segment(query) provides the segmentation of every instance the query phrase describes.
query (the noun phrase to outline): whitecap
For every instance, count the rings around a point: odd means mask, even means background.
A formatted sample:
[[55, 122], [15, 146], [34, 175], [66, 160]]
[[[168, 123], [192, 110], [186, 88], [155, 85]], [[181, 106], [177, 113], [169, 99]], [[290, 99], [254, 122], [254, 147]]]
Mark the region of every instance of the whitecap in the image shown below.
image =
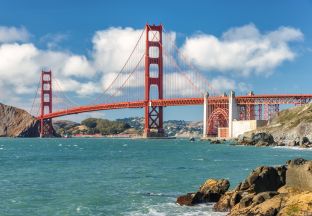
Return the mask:
[[154, 205], [148, 204], [147, 203], [142, 205], [139, 210], [132, 211], [125, 213], [125, 215], [134, 216], [141, 216], [145, 215], [158, 216], [212, 216], [224, 216], [229, 213], [225, 212], [213, 212], [212, 208], [213, 204], [204, 204], [190, 207], [188, 206], [181, 206], [173, 202], [168, 202], [170, 203], [163, 203]]
[[303, 151], [312, 151], [312, 148], [305, 148], [294, 146], [295, 147], [291, 146], [276, 146], [271, 148], [278, 149], [292, 150]]

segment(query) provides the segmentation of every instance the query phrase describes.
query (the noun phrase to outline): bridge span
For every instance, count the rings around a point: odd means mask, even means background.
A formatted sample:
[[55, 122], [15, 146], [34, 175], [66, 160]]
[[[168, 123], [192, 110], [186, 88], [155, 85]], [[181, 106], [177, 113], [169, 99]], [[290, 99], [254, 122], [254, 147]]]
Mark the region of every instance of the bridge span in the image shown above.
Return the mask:
[[[148, 137], [157, 136], [165, 136], [165, 132], [163, 126], [163, 117], [164, 107], [177, 106], [202, 105], [204, 110], [203, 119], [203, 136], [216, 136], [218, 128], [228, 128], [228, 132], [227, 136], [231, 137], [233, 133], [232, 128], [232, 124], [233, 120], [267, 120], [279, 111], [280, 105], [285, 104], [299, 105], [309, 103], [312, 99], [312, 94], [263, 94], [257, 95], [251, 92], [248, 95], [236, 96], [232, 90], [228, 95], [219, 93], [217, 95], [204, 74], [203, 76], [180, 51], [175, 45], [168, 33], [163, 34], [164, 30], [162, 25], [149, 25], [147, 24], [143, 30], [134, 48], [121, 69], [106, 87], [101, 95], [88, 105], [83, 105], [67, 106], [63, 109], [53, 110], [55, 97], [52, 91], [52, 85], [58, 81], [52, 77], [52, 71], [42, 71], [40, 81], [40, 100], [39, 113], [37, 117], [40, 121], [40, 133], [42, 137], [50, 136], [53, 132], [52, 123], [53, 118], [82, 113], [104, 110], [135, 108], [143, 108], [145, 120], [144, 125], [144, 136]], [[210, 95], [205, 92], [214, 93]], [[156, 92], [151, 91], [154, 88]]]

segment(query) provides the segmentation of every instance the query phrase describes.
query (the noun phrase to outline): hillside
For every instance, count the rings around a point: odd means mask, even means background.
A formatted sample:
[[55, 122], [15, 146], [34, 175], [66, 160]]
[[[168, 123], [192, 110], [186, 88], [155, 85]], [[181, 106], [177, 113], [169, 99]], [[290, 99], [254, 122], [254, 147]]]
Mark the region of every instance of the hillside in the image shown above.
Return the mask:
[[265, 132], [271, 134], [277, 143], [282, 143], [286, 145], [291, 145], [289, 146], [295, 145], [302, 141], [302, 139], [307, 139], [312, 140], [312, 104], [306, 104], [306, 105], [295, 107], [281, 111], [274, 117], [270, 121], [267, 126], [260, 128], [257, 130], [246, 133], [246, 135], [253, 133]]
[[[202, 122], [194, 121], [174, 120], [166, 120], [168, 121], [164, 121], [164, 126], [165, 132], [169, 135], [167, 136], [186, 137], [201, 137], [202, 135], [202, 126], [203, 128]], [[117, 121], [125, 122], [126, 123], [137, 130], [141, 133], [143, 132], [144, 126], [144, 118], [142, 117], [130, 117], [132, 118], [117, 119]]]
[[0, 137], [38, 137], [39, 135], [39, 131], [38, 129], [39, 125], [39, 121], [37, 120], [27, 112], [24, 110], [11, 106], [5, 105], [1, 103], [0, 104]]
[[[126, 135], [127, 134], [133, 136], [142, 135], [144, 128], [144, 118], [140, 117], [129, 117], [131, 118], [116, 119], [115, 121], [103, 119], [92, 119], [94, 118], [83, 120], [80, 124], [75, 122], [64, 120], [54, 121], [53, 125], [57, 132], [62, 135], [67, 134], [95, 134], [100, 133], [103, 135], [116, 135], [114, 134]], [[166, 132], [169, 136], [186, 137], [200, 137], [202, 134], [202, 122], [177, 120], [170, 120], [164, 122], [164, 128]]]

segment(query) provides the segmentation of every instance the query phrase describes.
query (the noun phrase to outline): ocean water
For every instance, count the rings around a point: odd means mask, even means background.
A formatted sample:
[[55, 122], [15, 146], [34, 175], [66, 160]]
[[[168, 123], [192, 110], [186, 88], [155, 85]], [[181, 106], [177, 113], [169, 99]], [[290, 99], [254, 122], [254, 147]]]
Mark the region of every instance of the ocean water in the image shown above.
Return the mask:
[[232, 188], [247, 176], [253, 168], [262, 165], [279, 165], [290, 159], [301, 157], [312, 160], [312, 151], [286, 148], [245, 147], [226, 145], [213, 145], [206, 142], [190, 142], [186, 140], [140, 140], [118, 139], [14, 139], [0, 138], [0, 215], [25, 216], [46, 216], [53, 215], [60, 216], [95, 215], [225, 215], [221, 213], [213, 213], [210, 205], [202, 205], [194, 207], [182, 207], [175, 204], [176, 197], [184, 193], [196, 191], [202, 182], [208, 178], [229, 178]]

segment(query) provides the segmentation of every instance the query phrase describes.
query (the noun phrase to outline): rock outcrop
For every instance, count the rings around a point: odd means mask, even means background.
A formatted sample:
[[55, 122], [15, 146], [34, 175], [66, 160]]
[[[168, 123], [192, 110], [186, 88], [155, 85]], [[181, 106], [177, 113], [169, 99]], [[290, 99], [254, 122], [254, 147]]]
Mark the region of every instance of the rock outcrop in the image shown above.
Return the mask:
[[25, 111], [21, 109], [14, 107], [5, 105], [0, 103], [0, 136], [3, 137], [38, 137], [39, 135], [39, 131], [38, 129], [39, 125], [39, 121], [35, 119], [35, 118]]
[[[288, 161], [286, 165], [275, 167], [269, 167], [263, 166], [253, 170], [247, 178], [236, 186], [233, 190], [227, 191], [230, 182], [224, 182], [224, 180], [208, 180], [202, 185], [197, 193], [191, 193], [186, 195], [187, 199], [184, 196], [184, 201], [188, 199], [190, 200], [186, 204], [192, 205], [204, 202], [212, 202], [217, 201], [213, 207], [215, 211], [225, 212], [229, 212], [228, 216], [250, 216], [255, 215], [264, 216], [287, 215], [301, 216], [308, 215], [312, 215], [312, 161], [308, 161], [300, 158], [294, 160]], [[209, 194], [209, 192], [215, 192], [222, 195], [213, 199], [202, 199], [203, 195], [198, 203], [196, 197], [198, 193]], [[177, 201], [179, 204], [179, 199]]]
[[245, 145], [262, 146], [268, 146], [277, 145], [277, 144], [274, 140], [273, 136], [272, 135], [268, 133], [261, 132], [259, 133], [252, 133], [241, 135], [238, 138], [236, 143], [240, 145]]
[[201, 203], [212, 202], [217, 202], [220, 198], [228, 189], [230, 185], [229, 181], [225, 179], [215, 180], [217, 179], [208, 179], [200, 186], [199, 190], [195, 193], [189, 193], [185, 195], [183, 195], [177, 198], [177, 203], [181, 205], [189, 205], [189, 206]]
[[226, 193], [215, 205], [214, 208], [217, 211], [227, 211], [231, 209], [238, 204], [242, 207], [247, 207], [253, 204], [260, 203], [267, 199], [277, 195], [277, 190], [281, 187], [285, 185], [286, 181], [286, 166], [274, 167], [270, 167], [262, 166], [252, 171], [250, 175], [243, 182], [239, 183], [235, 189]]

